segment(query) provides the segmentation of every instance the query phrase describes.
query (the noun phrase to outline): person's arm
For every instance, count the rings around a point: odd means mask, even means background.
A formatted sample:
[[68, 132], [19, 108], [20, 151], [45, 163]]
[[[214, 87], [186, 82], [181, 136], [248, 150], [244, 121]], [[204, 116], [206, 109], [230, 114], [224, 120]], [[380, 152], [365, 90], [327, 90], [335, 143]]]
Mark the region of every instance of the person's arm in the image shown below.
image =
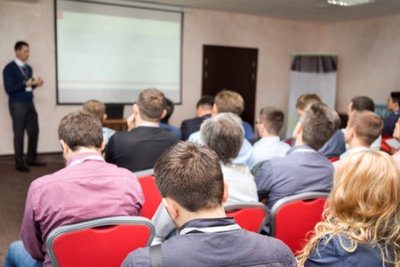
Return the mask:
[[21, 229], [21, 236], [24, 246], [31, 256], [35, 259], [39, 261], [44, 261], [44, 256], [42, 250], [43, 242], [39, 225], [35, 220], [34, 199], [31, 188], [30, 190], [29, 188], [27, 197], [26, 202]]
[[272, 184], [273, 171], [269, 161], [266, 161], [257, 172], [255, 176], [255, 181], [260, 202], [264, 202], [268, 197]]
[[15, 72], [16, 71], [12, 69], [12, 65], [8, 65], [3, 71], [3, 75], [4, 85], [6, 90], [9, 95], [22, 91], [24, 91], [27, 86], [27, 85], [24, 80], [19, 79]]

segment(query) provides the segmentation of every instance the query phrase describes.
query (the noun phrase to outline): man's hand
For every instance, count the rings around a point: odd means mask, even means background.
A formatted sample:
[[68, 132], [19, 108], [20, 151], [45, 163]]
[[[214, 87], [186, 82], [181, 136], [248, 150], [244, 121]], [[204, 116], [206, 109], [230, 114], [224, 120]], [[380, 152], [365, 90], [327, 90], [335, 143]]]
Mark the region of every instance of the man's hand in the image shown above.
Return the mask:
[[34, 78], [29, 78], [31, 79], [28, 79], [25, 83], [26, 86], [30, 87], [35, 85], [35, 81]]
[[40, 78], [42, 77], [38, 77], [38, 79], [34, 80], [35, 84], [34, 85], [39, 87], [43, 85], [44, 81]]

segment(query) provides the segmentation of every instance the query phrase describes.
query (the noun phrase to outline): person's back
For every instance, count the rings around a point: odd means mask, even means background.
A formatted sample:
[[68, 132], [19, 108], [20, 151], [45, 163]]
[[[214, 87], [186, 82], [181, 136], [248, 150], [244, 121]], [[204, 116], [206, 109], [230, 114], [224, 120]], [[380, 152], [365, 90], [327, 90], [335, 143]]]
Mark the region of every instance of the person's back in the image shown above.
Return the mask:
[[[44, 262], [44, 266], [51, 266], [48, 256], [45, 242], [50, 231], [59, 226], [105, 217], [116, 216], [129, 216], [138, 215], [144, 201], [142, 192], [139, 182], [130, 171], [105, 162], [101, 155], [101, 151], [104, 147], [100, 121], [92, 115], [86, 112], [76, 112], [66, 116], [61, 120], [58, 132], [66, 163], [66, 167], [52, 174], [41, 177], [33, 181], [29, 187], [21, 230], [21, 235], [23, 246], [29, 254], [25, 253], [33, 261]], [[13, 259], [9, 255], [6, 259], [6, 266], [14, 266], [11, 262], [19, 262], [20, 259]], [[9, 250], [12, 251], [13, 244]], [[19, 245], [15, 243], [14, 247]]]
[[390, 136], [392, 136], [395, 128], [395, 125], [397, 121], [400, 117], [400, 92], [391, 92], [389, 99], [388, 98], [387, 108], [391, 113], [384, 120], [384, 126], [382, 132], [382, 133], [385, 137]]
[[168, 213], [178, 229], [179, 233], [163, 243], [155, 247], [139, 249], [128, 255], [122, 266], [153, 266], [152, 262], [155, 258], [154, 253], [158, 253], [157, 258], [161, 260], [164, 266], [283, 266], [296, 266], [296, 261], [289, 248], [280, 241], [273, 238], [249, 232], [240, 228], [235, 222], [233, 218], [226, 217], [222, 203], [226, 201], [228, 196], [228, 187], [224, 183], [218, 155], [207, 147], [188, 142], [181, 142], [169, 149], [157, 162], [154, 169], [156, 182], [158, 188], [163, 197], [163, 202]]
[[334, 169], [329, 160], [317, 151], [333, 134], [337, 129], [339, 116], [333, 109], [322, 103], [315, 103], [308, 107], [299, 121], [295, 131], [296, 141], [296, 145], [288, 152], [286, 157], [273, 159], [263, 164], [256, 174], [255, 179], [260, 199], [267, 199], [267, 204], [270, 208], [280, 199], [284, 197], [304, 192], [316, 191], [325, 192], [329, 192], [331, 187]]
[[106, 148], [106, 161], [128, 169], [133, 172], [142, 170], [152, 168], [157, 160], [165, 149], [171, 146], [179, 140], [174, 133], [159, 127], [160, 120], [166, 113], [166, 101], [163, 93], [156, 89], [146, 89], [140, 93], [138, 100], [133, 106], [133, 113], [128, 122], [130, 129], [128, 132], [118, 132], [111, 137]]

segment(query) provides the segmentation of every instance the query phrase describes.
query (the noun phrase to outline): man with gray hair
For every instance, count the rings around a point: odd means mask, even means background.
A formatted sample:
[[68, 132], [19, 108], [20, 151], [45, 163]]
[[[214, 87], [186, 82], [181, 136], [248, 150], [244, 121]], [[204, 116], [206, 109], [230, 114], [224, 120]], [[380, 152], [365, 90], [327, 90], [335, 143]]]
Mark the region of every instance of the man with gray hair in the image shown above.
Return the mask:
[[296, 140], [296, 145], [289, 151], [285, 157], [272, 159], [263, 164], [259, 171], [256, 174], [256, 181], [258, 192], [260, 199], [267, 199], [267, 205], [270, 209], [280, 198], [300, 193], [314, 191], [325, 192], [329, 192], [333, 181], [333, 176], [334, 168], [328, 159], [318, 152], [325, 142], [331, 138], [338, 126], [339, 117], [335, 110], [323, 103], [315, 103], [308, 107], [299, 121], [294, 132]]
[[[203, 140], [207, 146], [216, 152], [220, 161], [224, 180], [227, 184], [229, 189], [226, 205], [244, 203], [258, 202], [257, 191], [253, 176], [247, 172], [243, 171], [243, 167], [232, 164], [232, 160], [236, 158], [241, 148], [244, 137], [244, 132], [241, 120], [237, 115], [230, 113], [221, 113], [206, 120], [201, 126], [200, 133]], [[175, 229], [174, 225], [162, 203], [153, 217], [152, 221], [156, 228], [156, 236], [153, 243], [159, 243], [165, 240]]]

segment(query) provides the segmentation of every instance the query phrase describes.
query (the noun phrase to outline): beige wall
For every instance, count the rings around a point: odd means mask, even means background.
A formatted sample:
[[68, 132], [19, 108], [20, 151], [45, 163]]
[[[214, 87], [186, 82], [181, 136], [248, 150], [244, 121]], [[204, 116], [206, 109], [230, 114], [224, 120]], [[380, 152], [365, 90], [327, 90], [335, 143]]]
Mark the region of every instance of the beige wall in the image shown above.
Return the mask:
[[[313, 52], [324, 51], [337, 52], [339, 56], [338, 91], [338, 107], [342, 112], [352, 96], [358, 94], [368, 94], [381, 102], [385, 99], [388, 92], [398, 84], [396, 73], [400, 55], [396, 46], [400, 42], [396, 26], [400, 21], [400, 16], [387, 18], [326, 25], [315, 24], [236, 14], [198, 10], [190, 10], [185, 13], [183, 47], [183, 105], [177, 106], [171, 122], [179, 125], [182, 119], [195, 115], [194, 106], [201, 93], [202, 49], [203, 44], [259, 48], [256, 111], [267, 104], [286, 110], [288, 101], [288, 89], [291, 54], [298, 52]], [[13, 59], [13, 43], [19, 39], [27, 40], [31, 46], [31, 54], [30, 63], [34, 69], [35, 75], [41, 75], [46, 84], [35, 92], [35, 102], [39, 115], [40, 125], [39, 152], [59, 151], [56, 131], [59, 120], [64, 114], [77, 110], [80, 106], [57, 106], [55, 94], [55, 72], [53, 0], [42, 0], [35, 3], [0, 2], [0, 30], [2, 37], [0, 44], [0, 67]], [[2, 131], [0, 142], [0, 154], [13, 154], [12, 133], [10, 117], [8, 113], [6, 93], [0, 89], [0, 127]], [[129, 112], [128, 106], [125, 112]]]

